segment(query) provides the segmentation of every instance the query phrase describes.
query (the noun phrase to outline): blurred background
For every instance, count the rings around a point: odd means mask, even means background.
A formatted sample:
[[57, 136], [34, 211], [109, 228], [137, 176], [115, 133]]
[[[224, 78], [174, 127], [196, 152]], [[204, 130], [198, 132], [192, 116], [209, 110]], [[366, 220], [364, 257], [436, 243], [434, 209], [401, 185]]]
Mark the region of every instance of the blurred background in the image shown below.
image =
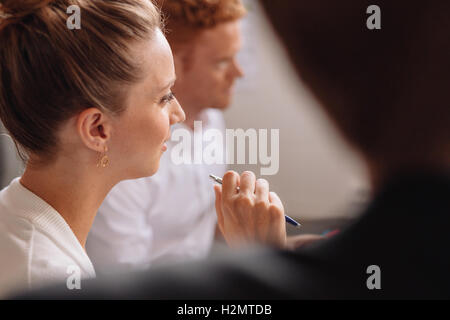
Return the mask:
[[[355, 217], [368, 200], [370, 192], [366, 168], [359, 157], [346, 145], [310, 93], [297, 78], [294, 70], [256, 0], [245, 0], [249, 13], [243, 21], [243, 49], [238, 58], [247, 76], [237, 83], [233, 105], [225, 112], [227, 128], [233, 129], [240, 128], [245, 130], [249, 128], [262, 129], [279, 129], [280, 137], [279, 171], [276, 175], [263, 177], [269, 181], [272, 191], [276, 192], [283, 201], [287, 214], [300, 220], [304, 226], [301, 232], [321, 232], [328, 228], [339, 227]], [[0, 140], [0, 181], [1, 187], [8, 185], [12, 178], [19, 176], [23, 170], [22, 164], [15, 150], [14, 144], [2, 129]], [[231, 165], [231, 169], [238, 171], [253, 170], [258, 177], [260, 165]], [[293, 228], [289, 227], [288, 232], [297, 233]]]
[[[367, 169], [357, 154], [345, 143], [318, 104], [298, 78], [284, 50], [256, 0], [246, 0], [249, 13], [243, 21], [243, 49], [239, 58], [246, 75], [236, 86], [234, 104], [225, 112], [227, 128], [278, 128], [280, 132], [280, 169], [276, 175], [263, 177], [269, 181], [271, 189], [279, 195], [289, 216], [298, 218], [303, 222], [305, 231], [319, 231], [325, 228], [337, 226], [355, 217], [368, 200], [370, 192]], [[239, 171], [251, 170], [258, 174], [260, 170], [258, 165], [231, 165], [232, 169]]]
[[1, 122], [0, 123], [0, 187], [3, 188], [7, 186], [13, 178], [21, 175], [23, 171], [23, 166], [22, 162], [18, 156], [15, 146], [12, 140], [6, 132]]

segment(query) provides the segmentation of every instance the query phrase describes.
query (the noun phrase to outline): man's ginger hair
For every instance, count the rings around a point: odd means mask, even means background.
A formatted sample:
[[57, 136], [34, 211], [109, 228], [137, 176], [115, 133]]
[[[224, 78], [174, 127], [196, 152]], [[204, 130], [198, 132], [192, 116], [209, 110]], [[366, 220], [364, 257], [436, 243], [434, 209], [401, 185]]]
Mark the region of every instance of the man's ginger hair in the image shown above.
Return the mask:
[[160, 9], [164, 19], [166, 36], [175, 52], [178, 47], [191, 43], [202, 30], [213, 28], [222, 23], [237, 21], [246, 15], [247, 11], [241, 0], [153, 0]]

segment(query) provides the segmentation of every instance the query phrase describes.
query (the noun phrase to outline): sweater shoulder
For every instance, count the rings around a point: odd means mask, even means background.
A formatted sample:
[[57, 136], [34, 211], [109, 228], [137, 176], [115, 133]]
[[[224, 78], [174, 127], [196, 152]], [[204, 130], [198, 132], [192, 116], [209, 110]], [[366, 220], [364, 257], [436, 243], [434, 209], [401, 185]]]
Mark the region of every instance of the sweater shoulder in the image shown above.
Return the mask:
[[0, 296], [2, 296], [15, 289], [28, 289], [30, 286], [30, 262], [33, 249], [33, 244], [34, 226], [28, 219], [12, 215], [2, 210], [0, 210]]

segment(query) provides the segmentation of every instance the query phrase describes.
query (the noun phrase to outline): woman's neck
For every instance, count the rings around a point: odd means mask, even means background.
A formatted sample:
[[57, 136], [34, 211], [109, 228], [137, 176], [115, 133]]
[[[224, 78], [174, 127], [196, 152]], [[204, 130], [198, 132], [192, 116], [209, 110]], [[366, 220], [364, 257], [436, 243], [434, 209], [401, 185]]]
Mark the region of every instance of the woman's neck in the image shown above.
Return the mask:
[[99, 168], [88, 166], [72, 166], [57, 161], [55, 164], [39, 168], [31, 166], [27, 167], [20, 181], [22, 185], [45, 201], [50, 205], [61, 215], [72, 230], [84, 249], [88, 234], [93, 222], [98, 209], [111, 188], [119, 181], [113, 182], [110, 175], [108, 175], [107, 168]]

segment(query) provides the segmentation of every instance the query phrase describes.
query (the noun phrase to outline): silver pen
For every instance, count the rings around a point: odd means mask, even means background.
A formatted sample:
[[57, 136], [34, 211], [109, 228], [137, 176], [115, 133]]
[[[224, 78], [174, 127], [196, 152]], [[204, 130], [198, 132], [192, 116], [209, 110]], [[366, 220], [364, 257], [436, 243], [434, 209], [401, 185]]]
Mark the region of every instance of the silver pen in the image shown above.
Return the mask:
[[[301, 224], [296, 221], [290, 217], [286, 215], [285, 214], [285, 218], [286, 222], [296, 227], [301, 227]], [[210, 178], [214, 180], [216, 182], [220, 184], [222, 184], [222, 178], [216, 176], [212, 174], [209, 174]], [[239, 190], [239, 187], [236, 188]]]

